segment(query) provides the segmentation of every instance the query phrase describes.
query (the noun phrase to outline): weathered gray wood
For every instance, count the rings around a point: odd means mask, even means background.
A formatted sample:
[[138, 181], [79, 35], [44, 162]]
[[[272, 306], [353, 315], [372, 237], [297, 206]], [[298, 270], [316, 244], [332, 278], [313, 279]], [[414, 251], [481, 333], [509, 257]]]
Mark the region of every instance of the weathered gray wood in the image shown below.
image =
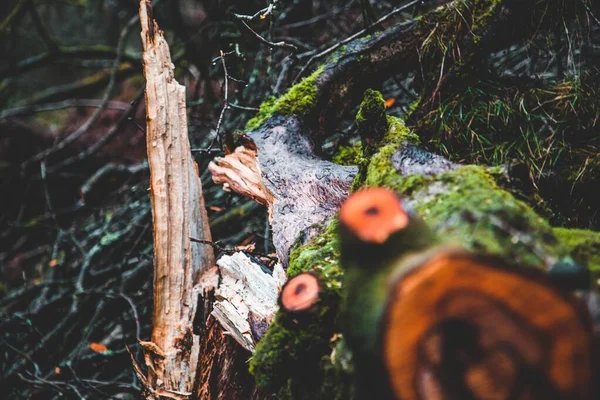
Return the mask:
[[280, 263], [276, 264], [272, 273], [267, 272], [259, 264], [243, 253], [238, 252], [231, 255], [224, 255], [217, 262], [221, 278], [220, 285], [216, 288], [212, 314], [224, 328], [226, 333], [248, 351], [253, 352], [257, 339], [255, 331], [262, 326], [266, 327], [270, 324], [277, 310], [277, 300], [280, 288], [285, 282], [286, 276]]

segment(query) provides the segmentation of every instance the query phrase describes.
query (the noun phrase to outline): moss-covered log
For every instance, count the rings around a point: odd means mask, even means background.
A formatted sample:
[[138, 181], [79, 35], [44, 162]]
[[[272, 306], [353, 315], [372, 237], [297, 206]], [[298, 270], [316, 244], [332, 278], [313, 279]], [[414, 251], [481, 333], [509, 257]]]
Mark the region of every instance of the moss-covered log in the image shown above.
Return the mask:
[[[357, 177], [354, 187], [371, 186], [385, 186], [400, 192], [439, 236], [450, 238], [457, 244], [467, 249], [497, 255], [512, 262], [533, 267], [546, 268], [569, 255], [595, 269], [600, 267], [597, 263], [599, 234], [591, 231], [580, 232], [553, 228], [526, 204], [498, 185], [497, 180], [504, 173], [499, 169], [473, 165], [461, 166], [450, 163], [418, 148], [419, 138], [406, 128], [400, 120], [389, 118], [389, 130], [378, 151], [364, 167], [364, 178]], [[251, 360], [250, 368], [261, 386], [299, 398], [332, 398], [339, 394], [343, 399], [348, 388], [343, 349], [340, 354], [340, 328], [335, 322], [339, 307], [343, 273], [339, 265], [339, 244], [336, 232], [336, 222], [332, 221], [321, 235], [292, 251], [288, 271], [289, 277], [305, 271], [321, 275], [332, 300], [321, 305], [320, 318], [311, 324], [298, 324], [293, 317], [283, 313], [279, 314]]]
[[[514, 264], [543, 270], [570, 257], [592, 269], [598, 269], [598, 233], [554, 228], [528, 204], [506, 189], [513, 183], [508, 170], [501, 166], [462, 165], [425, 150], [418, 130], [410, 130], [401, 119], [385, 117], [385, 134], [380, 138], [382, 97], [370, 92], [361, 106], [358, 124], [366, 148], [356, 156], [344, 157], [358, 162], [358, 172], [350, 183], [355, 170], [319, 158], [320, 145], [326, 134], [366, 88], [373, 87], [394, 73], [421, 71], [426, 102], [438, 98], [431, 93], [453, 86], [460, 78], [469, 77], [469, 69], [479, 66], [477, 59], [514, 43], [540, 29], [548, 29], [556, 20], [556, 13], [545, 13], [533, 3], [513, 1], [465, 1], [452, 1], [421, 17], [392, 27], [349, 44], [283, 97], [265, 102], [256, 118], [250, 121], [247, 136], [252, 144], [239, 149], [253, 148], [257, 153], [253, 173], [258, 172], [272, 197], [271, 209], [275, 242], [280, 258], [287, 262], [289, 277], [308, 271], [318, 277], [321, 283], [320, 300], [313, 311], [300, 319], [293, 313], [280, 312], [257, 347], [250, 363], [250, 370], [260, 387], [283, 398], [350, 398], [354, 397], [352, 356], [346, 349], [338, 321], [343, 291], [336, 210], [348, 191], [371, 186], [385, 186], [401, 194], [437, 235], [466, 250], [497, 256]], [[557, 10], [572, 2], [556, 1], [554, 5]], [[577, 10], [563, 15], [573, 19]], [[369, 127], [377, 132], [369, 137]], [[234, 174], [245, 174], [240, 167]], [[221, 159], [214, 165], [225, 166]], [[432, 76], [441, 76], [432, 83]]]

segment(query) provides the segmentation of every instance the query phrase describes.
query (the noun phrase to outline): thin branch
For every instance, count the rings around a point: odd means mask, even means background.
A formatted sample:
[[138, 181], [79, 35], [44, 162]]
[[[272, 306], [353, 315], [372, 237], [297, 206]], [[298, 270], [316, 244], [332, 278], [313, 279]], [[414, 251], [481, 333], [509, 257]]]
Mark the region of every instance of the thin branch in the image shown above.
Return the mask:
[[201, 153], [210, 154], [216, 141], [217, 141], [221, 150], [223, 147], [223, 141], [220, 132], [226, 111], [231, 108], [247, 111], [258, 111], [258, 109], [254, 108], [237, 105], [229, 102], [229, 80], [246, 85], [244, 81], [232, 77], [228, 72], [225, 57], [228, 55], [235, 53], [234, 51], [226, 53], [221, 50], [220, 52], [220, 56], [214, 59], [213, 63], [220, 59], [224, 75], [224, 83], [223, 81], [222, 89], [224, 96], [222, 103], [222, 108], [218, 120], [216, 130], [215, 137], [211, 142], [207, 149], [202, 150], [191, 150], [196, 153]]
[[[229, 106], [228, 99], [228, 73], [225, 61], [225, 54], [220, 50], [220, 57], [222, 66], [224, 73], [224, 85], [223, 83], [224, 90], [224, 94], [223, 105], [218, 121], [216, 129], [216, 135], [215, 139], [219, 142], [219, 148], [223, 148], [222, 138], [219, 132], [225, 113]], [[214, 139], [209, 146], [208, 149], [209, 151], [211, 149], [214, 143]]]
[[81, 197], [85, 203], [85, 198], [88, 193], [91, 192], [94, 187], [99, 181], [103, 177], [109, 173], [116, 173], [114, 172], [127, 173], [133, 175], [148, 170], [148, 166], [147, 162], [137, 164], [133, 165], [122, 165], [111, 163], [106, 164], [97, 171], [89, 178], [86, 181], [80, 188]]
[[600, 25], [600, 21], [594, 14], [588, 4], [586, 0], [581, 0], [581, 2], [588, 13], [593, 20], [599, 25]]
[[22, 11], [23, 12], [26, 5], [30, 0], [20, 0], [18, 4], [13, 8], [8, 16], [1, 22], [0, 23], [0, 32], [2, 32], [17, 18], [22, 15]]
[[256, 12], [255, 14], [251, 15], [240, 14], [234, 13], [233, 15], [237, 18], [241, 20], [244, 20], [251, 21], [257, 18], [263, 19], [272, 14], [273, 10], [277, 6], [278, 0], [273, 0], [268, 6]]
[[139, 23], [139, 15], [134, 15], [122, 30], [120, 35], [117, 47], [117, 54], [110, 76], [109, 83], [104, 93], [102, 100], [102, 106], [97, 109], [78, 129], [56, 144], [56, 145], [41, 152], [22, 164], [23, 168], [32, 163], [40, 161], [52, 154], [63, 149], [72, 143], [84, 134], [98, 119], [103, 111], [104, 111], [116, 84], [116, 78], [123, 53], [126, 41], [133, 28]]
[[[38, 104], [32, 104], [13, 108], [0, 111], [0, 119], [4, 119], [14, 117], [27, 115], [41, 112], [54, 111], [69, 108], [97, 108], [102, 107], [103, 103], [102, 99], [70, 99], [57, 102]], [[130, 105], [124, 102], [118, 101], [110, 101], [105, 105], [106, 109], [125, 111], [129, 109]]]
[[287, 49], [295, 53], [298, 51], [298, 48], [294, 45], [287, 43], [283, 41], [277, 42], [272, 42], [267, 40], [260, 35], [256, 32], [242, 19], [239, 21], [263, 44], [267, 45], [270, 49], [277, 48]]
[[336, 15], [349, 10], [353, 5], [355, 1], [354, 0], [349, 2], [349, 3], [342, 7], [337, 7], [324, 14], [319, 15], [314, 17], [307, 20], [292, 23], [280, 26], [275, 28], [277, 30], [287, 30], [297, 28], [301, 28], [310, 25], [325, 19], [330, 18]]
[[[0, 71], [0, 79], [22, 74], [36, 68], [41, 67], [54, 60], [63, 58], [66, 59], [94, 59], [108, 57], [114, 58], [110, 62], [110, 66], [114, 66], [114, 60], [119, 54], [118, 49], [110, 46], [102, 45], [85, 45], [83, 46], [59, 46], [53, 51], [47, 51], [20, 61], [13, 66]], [[121, 57], [122, 60], [137, 63], [141, 62], [138, 54], [124, 51]]]
[[260, 110], [259, 108], [244, 106], [232, 103], [229, 103], [229, 107], [240, 110], [247, 111], [251, 111], [255, 112]]
[[[404, 5], [396, 8], [372, 24], [347, 38], [311, 57], [296, 76], [293, 83], [296, 83], [314, 61], [330, 54], [342, 46], [359, 37], [391, 18], [411, 7], [419, 4], [422, 0], [414, 0]], [[412, 21], [405, 21], [403, 24], [411, 23]]]
[[141, 89], [127, 111], [121, 115], [119, 119], [113, 127], [99, 140], [90, 147], [74, 156], [51, 166], [47, 171], [49, 173], [55, 173], [60, 169], [80, 161], [94, 154], [115, 137], [125, 123], [131, 120], [131, 117], [135, 114], [140, 101], [144, 94], [144, 90]]
[[282, 65], [280, 73], [275, 86], [272, 92], [276, 95], [280, 94], [285, 80], [287, 79], [288, 75], [288, 73], [294, 60], [291, 55], [289, 56], [288, 56], [282, 61]]

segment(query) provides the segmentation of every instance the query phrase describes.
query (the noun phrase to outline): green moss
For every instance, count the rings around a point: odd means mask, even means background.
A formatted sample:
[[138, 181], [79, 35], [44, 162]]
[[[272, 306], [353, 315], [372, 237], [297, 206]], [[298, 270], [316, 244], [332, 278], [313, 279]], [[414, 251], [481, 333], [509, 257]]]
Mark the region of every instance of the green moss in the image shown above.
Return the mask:
[[332, 63], [338, 62], [340, 58], [346, 54], [347, 53], [348, 45], [346, 44], [342, 46], [330, 57], [329, 62]]
[[258, 385], [263, 389], [277, 392], [284, 397], [298, 397], [293, 395], [300, 383], [312, 386], [314, 381], [320, 381], [316, 367], [319, 363], [322, 355], [327, 353], [329, 349], [328, 338], [324, 331], [323, 323], [316, 316], [310, 321], [304, 321], [300, 324], [288, 315], [279, 312], [264, 338], [260, 341], [250, 362], [249, 369], [254, 376]]
[[361, 138], [363, 149], [363, 154], [367, 157], [371, 157], [377, 150], [382, 138], [386, 135], [389, 130], [389, 124], [385, 114], [385, 103], [381, 93], [371, 89], [367, 89], [364, 94], [364, 98], [360, 105], [356, 118], [356, 124]]
[[410, 104], [407, 111], [405, 115], [405, 120], [408, 120], [414, 112], [418, 109], [421, 104], [422, 100], [422, 95], [420, 95], [417, 99]]
[[364, 97], [356, 116], [356, 122], [359, 128], [363, 125], [378, 119], [385, 113], [385, 100], [380, 92], [372, 89], [367, 89], [364, 94]]
[[352, 192], [363, 186], [374, 186], [379, 185], [380, 178], [387, 177], [392, 179], [396, 174], [389, 173], [393, 167], [391, 163], [390, 157], [401, 144], [406, 143], [419, 144], [421, 139], [406, 127], [404, 123], [401, 119], [391, 116], [386, 116], [388, 125], [388, 132], [380, 143], [378, 152], [371, 157], [370, 162], [364, 160], [360, 167], [361, 167], [352, 184], [350, 190]]
[[398, 148], [403, 144], [407, 143], [416, 144], [420, 143], [420, 138], [407, 128], [402, 120], [391, 116], [387, 116], [388, 122], [389, 130], [380, 145], [380, 149], [372, 158], [367, 168], [366, 181], [360, 183], [369, 186], [373, 186], [384, 185], [392, 187], [397, 187], [389, 181], [395, 181], [398, 176], [393, 171], [393, 167], [391, 161], [391, 157]]
[[493, 176], [498, 173], [497, 169], [478, 166], [465, 166], [433, 176], [421, 175], [401, 176], [395, 170], [391, 162], [392, 155], [405, 143], [418, 143], [418, 138], [400, 123], [386, 137], [387, 142], [373, 158], [368, 166], [364, 186], [384, 186], [392, 188], [412, 200], [416, 210], [441, 237], [453, 238], [456, 243], [471, 249], [500, 255], [525, 265], [540, 266], [549, 260], [539, 258], [538, 254], [560, 257], [566, 255], [566, 248], [557, 241], [549, 224], [532, 210], [529, 206], [498, 186]]
[[600, 232], [579, 229], [553, 228], [554, 233], [563, 244], [567, 247], [570, 252], [570, 254], [576, 262], [593, 270], [600, 270]]
[[358, 165], [364, 162], [361, 143], [360, 142], [352, 146], [339, 146], [335, 154], [332, 159], [333, 162], [340, 165], [347, 165], [345, 166], [354, 165]]
[[278, 391], [279, 397], [304, 398], [333, 398], [329, 395], [324, 396], [322, 392], [327, 386], [323, 386], [329, 376], [339, 374], [329, 358], [335, 344], [330, 343], [335, 334], [336, 327], [335, 323], [341, 295], [341, 284], [342, 272], [338, 263], [339, 256], [337, 231], [337, 221], [332, 221], [322, 234], [292, 251], [288, 268], [288, 276], [292, 277], [302, 272], [310, 271], [319, 275], [322, 286], [322, 290], [316, 311], [302, 318], [300, 322], [294, 317], [280, 311], [264, 337], [258, 344], [255, 353], [250, 363], [250, 371], [262, 389]]
[[296, 115], [300, 116], [308, 113], [314, 105], [317, 92], [316, 87], [316, 80], [324, 69], [324, 64], [300, 82], [289, 89], [285, 94], [278, 98], [269, 98], [261, 104], [258, 114], [248, 121], [246, 125], [247, 130], [257, 129], [269, 118], [275, 114], [279, 114], [287, 116], [292, 115]]
[[480, 35], [485, 31], [494, 15], [497, 7], [502, 4], [504, 0], [474, 0], [475, 7], [481, 7], [481, 12], [473, 12], [474, 17], [472, 23], [471, 31], [475, 33], [474, 38], [474, 42], [477, 43], [480, 41], [481, 37]]
[[[416, 204], [416, 210], [440, 236], [450, 238], [469, 249], [500, 255], [510, 261], [530, 266], [543, 266], [553, 257], [561, 258], [566, 255], [566, 248], [558, 242], [546, 220], [534, 212], [529, 206], [498, 186], [487, 168], [478, 166], [465, 166], [436, 176], [434, 184], [439, 186], [432, 191], [431, 182], [421, 181], [422, 188], [415, 188], [412, 197]], [[544, 258], [540, 258], [539, 254], [544, 254]]]
[[275, 107], [278, 100], [274, 97], [270, 97], [262, 102], [260, 106], [257, 114], [247, 122], [246, 127], [247, 130], [257, 129], [265, 121], [275, 112]]
[[249, 365], [250, 373], [254, 375], [257, 383], [263, 390], [271, 392], [281, 399], [332, 399], [347, 400], [352, 399], [351, 356], [340, 339], [341, 335], [336, 332], [336, 317], [339, 305], [339, 298], [326, 290], [319, 303], [319, 308], [314, 314], [298, 318], [279, 312], [266, 335], [259, 343]]
[[338, 291], [341, 287], [339, 280], [342, 274], [338, 261], [339, 257], [339, 239], [337, 235], [337, 220], [333, 220], [326, 228], [322, 234], [313, 239], [305, 245], [298, 247], [291, 252], [288, 270], [288, 276], [291, 277], [303, 272], [315, 272], [322, 276], [329, 288]]

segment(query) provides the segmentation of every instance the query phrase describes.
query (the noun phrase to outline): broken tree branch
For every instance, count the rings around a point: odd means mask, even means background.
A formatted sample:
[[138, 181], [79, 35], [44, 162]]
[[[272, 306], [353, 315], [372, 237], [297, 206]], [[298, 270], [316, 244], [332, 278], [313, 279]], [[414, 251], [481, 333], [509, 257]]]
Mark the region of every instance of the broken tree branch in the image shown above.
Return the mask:
[[192, 158], [188, 136], [185, 97], [185, 88], [176, 81], [167, 43], [152, 16], [150, 0], [140, 0], [141, 39], [143, 46], [144, 73], [146, 78], [147, 148], [151, 176], [150, 183], [154, 232], [154, 302], [152, 341], [143, 343], [147, 368], [148, 398], [154, 399], [163, 396], [174, 398], [185, 398], [192, 393], [199, 351], [199, 339], [192, 334], [192, 324], [196, 310], [197, 294], [193, 289], [202, 271], [214, 265], [213, 247], [205, 244], [191, 244], [190, 237], [211, 240], [198, 169]]

